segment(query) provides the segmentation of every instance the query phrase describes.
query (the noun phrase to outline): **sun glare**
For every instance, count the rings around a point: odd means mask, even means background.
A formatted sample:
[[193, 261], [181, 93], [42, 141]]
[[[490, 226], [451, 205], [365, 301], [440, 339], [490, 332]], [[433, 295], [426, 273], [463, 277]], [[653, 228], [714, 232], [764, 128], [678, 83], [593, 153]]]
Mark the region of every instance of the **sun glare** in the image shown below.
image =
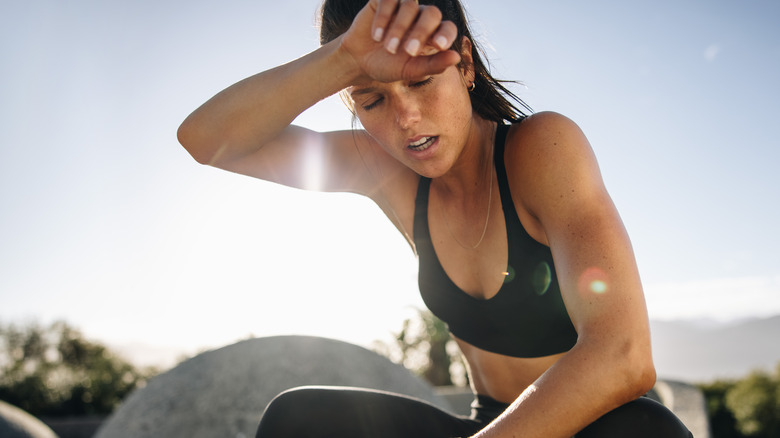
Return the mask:
[[310, 135], [305, 145], [305, 151], [303, 157], [303, 188], [307, 190], [316, 191], [321, 191], [323, 188], [323, 150], [324, 146], [319, 135]]
[[590, 267], [584, 271], [581, 275], [578, 283], [578, 287], [581, 293], [590, 293], [600, 295], [609, 291], [609, 283], [607, 275], [603, 270], [597, 267]]

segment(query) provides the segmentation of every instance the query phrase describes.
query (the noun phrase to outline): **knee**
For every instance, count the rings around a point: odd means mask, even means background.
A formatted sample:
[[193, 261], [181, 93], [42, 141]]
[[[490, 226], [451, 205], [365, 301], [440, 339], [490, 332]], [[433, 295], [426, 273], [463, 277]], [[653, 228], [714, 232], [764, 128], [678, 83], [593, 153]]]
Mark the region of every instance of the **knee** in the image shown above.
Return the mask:
[[286, 390], [275, 397], [266, 408], [264, 415], [269, 414], [285, 414], [291, 412], [307, 412], [308, 415], [312, 410], [319, 412], [337, 409], [346, 402], [350, 400], [349, 392], [342, 390], [345, 388], [324, 386], [303, 386]]
[[[274, 438], [287, 437], [316, 436], [316, 434], [322, 433], [322, 429], [341, 408], [341, 392], [334, 388], [307, 386], [290, 389], [279, 394], [268, 404], [264, 411], [257, 431], [256, 438], [272, 437]], [[301, 421], [302, 417], [306, 417], [306, 421]]]
[[273, 398], [266, 407], [263, 415], [265, 416], [270, 413], [276, 414], [288, 412], [294, 410], [300, 410], [301, 407], [306, 404], [311, 397], [309, 394], [311, 389], [307, 387], [302, 387], [298, 388], [294, 388], [284, 391]]
[[668, 408], [648, 398], [643, 397], [626, 404], [608, 413], [577, 434], [577, 438], [600, 437], [650, 437], [689, 438], [691, 435], [687, 428]]
[[312, 397], [310, 388], [303, 387], [301, 388], [296, 388], [285, 391], [276, 396], [266, 407], [262, 415], [260, 423], [255, 437], [258, 438], [296, 436], [300, 431], [294, 429], [295, 427], [308, 422], [296, 422], [295, 418], [300, 416], [300, 412], [308, 410], [307, 405], [311, 404]]

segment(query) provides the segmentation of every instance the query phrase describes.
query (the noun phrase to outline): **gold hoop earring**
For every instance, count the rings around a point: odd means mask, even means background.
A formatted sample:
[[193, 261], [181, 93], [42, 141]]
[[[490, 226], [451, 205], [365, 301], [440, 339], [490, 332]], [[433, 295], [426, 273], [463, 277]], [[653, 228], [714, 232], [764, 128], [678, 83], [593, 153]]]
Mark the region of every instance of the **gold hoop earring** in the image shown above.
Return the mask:
[[471, 86], [469, 87], [469, 91], [472, 92], [475, 90], [476, 86], [476, 82], [472, 82]]

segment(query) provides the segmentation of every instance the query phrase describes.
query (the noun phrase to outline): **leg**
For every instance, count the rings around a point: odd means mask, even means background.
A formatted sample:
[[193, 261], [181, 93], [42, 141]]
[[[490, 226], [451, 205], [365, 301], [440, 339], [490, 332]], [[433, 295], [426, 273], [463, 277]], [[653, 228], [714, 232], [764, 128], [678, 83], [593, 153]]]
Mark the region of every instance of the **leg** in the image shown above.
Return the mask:
[[692, 435], [684, 424], [666, 407], [646, 397], [642, 397], [626, 404], [608, 413], [600, 418], [577, 434], [575, 438], [616, 438], [621, 437], [644, 438], [654, 438], [658, 437], [671, 438], [692, 438]]
[[275, 398], [266, 408], [255, 438], [282, 438], [286, 437], [307, 438], [417, 438], [445, 438], [471, 435], [480, 429], [475, 421], [455, 416], [417, 399], [379, 391], [345, 388], [323, 387], [303, 387], [284, 392]]

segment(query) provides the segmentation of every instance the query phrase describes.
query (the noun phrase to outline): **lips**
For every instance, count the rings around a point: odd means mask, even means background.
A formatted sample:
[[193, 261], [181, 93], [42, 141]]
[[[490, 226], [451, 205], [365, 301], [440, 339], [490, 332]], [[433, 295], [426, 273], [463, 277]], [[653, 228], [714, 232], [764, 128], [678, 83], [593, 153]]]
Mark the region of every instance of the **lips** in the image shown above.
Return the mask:
[[411, 142], [408, 146], [409, 149], [416, 152], [421, 152], [429, 148], [435, 142], [438, 137], [422, 137], [415, 141]]

